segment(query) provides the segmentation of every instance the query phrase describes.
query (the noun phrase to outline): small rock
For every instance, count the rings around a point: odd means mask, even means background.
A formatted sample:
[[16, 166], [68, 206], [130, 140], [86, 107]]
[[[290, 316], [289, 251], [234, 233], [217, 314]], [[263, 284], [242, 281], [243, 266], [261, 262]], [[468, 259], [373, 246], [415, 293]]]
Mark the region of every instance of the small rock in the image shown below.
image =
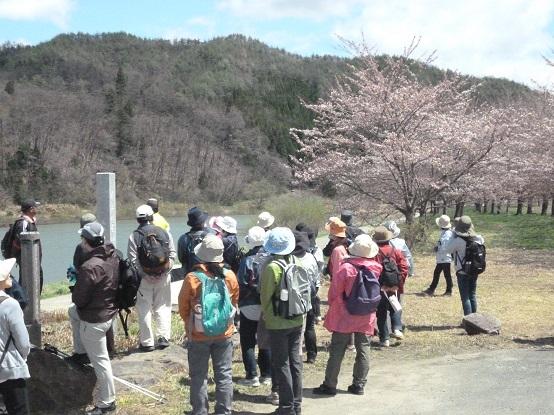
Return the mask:
[[501, 323], [496, 317], [484, 314], [478, 313], [473, 313], [464, 317], [462, 321], [464, 328], [469, 335], [482, 334], [500, 334]]

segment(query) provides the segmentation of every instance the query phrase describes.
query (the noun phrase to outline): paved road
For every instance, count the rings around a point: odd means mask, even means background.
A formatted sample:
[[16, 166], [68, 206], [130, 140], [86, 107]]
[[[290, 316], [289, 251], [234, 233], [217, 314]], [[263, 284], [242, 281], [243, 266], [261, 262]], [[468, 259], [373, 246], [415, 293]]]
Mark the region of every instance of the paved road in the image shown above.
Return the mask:
[[[365, 396], [355, 396], [348, 393], [341, 393], [331, 398], [314, 396], [308, 387], [318, 385], [304, 385], [303, 413], [311, 415], [366, 414], [376, 415], [441, 414], [481, 414], [485, 415], [526, 414], [554, 414], [554, 347], [541, 349], [527, 350], [508, 350], [453, 356], [387, 365], [381, 364], [371, 369]], [[339, 389], [345, 391], [351, 380], [350, 374], [345, 371], [340, 378]]]

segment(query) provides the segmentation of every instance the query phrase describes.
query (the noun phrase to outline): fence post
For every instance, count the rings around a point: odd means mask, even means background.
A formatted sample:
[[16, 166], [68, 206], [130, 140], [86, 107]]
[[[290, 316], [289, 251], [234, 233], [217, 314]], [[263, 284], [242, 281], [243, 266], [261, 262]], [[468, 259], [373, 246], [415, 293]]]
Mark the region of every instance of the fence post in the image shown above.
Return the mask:
[[29, 298], [29, 302], [24, 311], [24, 319], [28, 329], [31, 343], [39, 347], [42, 345], [41, 338], [40, 307], [40, 236], [39, 232], [23, 232], [20, 234], [21, 246], [21, 267], [22, 285], [25, 289]]

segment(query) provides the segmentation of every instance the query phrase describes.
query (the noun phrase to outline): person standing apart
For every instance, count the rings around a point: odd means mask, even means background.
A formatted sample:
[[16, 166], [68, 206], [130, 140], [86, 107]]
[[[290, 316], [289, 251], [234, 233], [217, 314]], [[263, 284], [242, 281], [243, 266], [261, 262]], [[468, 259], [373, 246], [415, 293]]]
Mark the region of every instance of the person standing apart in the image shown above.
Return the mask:
[[[132, 263], [137, 267], [141, 280], [138, 292], [136, 305], [139, 323], [139, 351], [150, 352], [155, 349], [155, 340], [158, 348], [163, 349], [169, 346], [169, 341], [171, 334], [171, 279], [170, 272], [176, 257], [176, 253], [171, 234], [156, 226], [152, 225], [153, 211], [149, 205], [140, 205], [136, 211], [136, 219], [139, 226], [129, 237], [127, 254]], [[155, 331], [153, 331], [151, 321], [153, 315], [156, 324]]]
[[445, 296], [451, 296], [453, 286], [451, 272], [451, 266], [452, 258], [451, 253], [446, 251], [446, 248], [453, 235], [451, 228], [450, 218], [446, 215], [442, 215], [434, 221], [440, 228], [440, 236], [436, 246], [434, 248], [436, 255], [436, 264], [433, 275], [433, 279], [430, 286], [422, 292], [430, 296], [434, 295], [435, 290], [438, 285], [441, 273], [443, 273], [445, 278], [446, 286]]
[[85, 412], [90, 415], [100, 415], [116, 410], [116, 396], [111, 364], [107, 348], [106, 332], [112, 327], [112, 321], [118, 310], [116, 304], [116, 294], [119, 277], [119, 259], [116, 254], [113, 244], [104, 242], [104, 228], [99, 222], [92, 222], [84, 226], [79, 232], [83, 241], [83, 262], [77, 271], [78, 275], [72, 293], [72, 303], [68, 311], [72, 327], [74, 354], [79, 355], [86, 353], [94, 369], [97, 380], [96, 386], [97, 392], [95, 406]]
[[[184, 324], [189, 341], [187, 345], [188, 353], [189, 375], [191, 380], [190, 391], [190, 401], [192, 408], [192, 415], [208, 415], [208, 398], [207, 383], [209, 358], [211, 357], [216, 388], [215, 395], [215, 414], [230, 415], [232, 410], [233, 391], [232, 372], [233, 345], [232, 338], [234, 329], [232, 308], [237, 308], [239, 296], [239, 288], [236, 276], [232, 271], [223, 267], [223, 242], [216, 235], [207, 235], [195, 249], [195, 253], [200, 262], [185, 278], [179, 294], [179, 312]], [[213, 313], [217, 309], [219, 313]]]
[[23, 312], [18, 302], [9, 296], [6, 292], [12, 285], [11, 271], [16, 262], [16, 258], [0, 261], [0, 394], [3, 398], [8, 415], [29, 415], [29, 407], [26, 381], [30, 376], [26, 360], [30, 350], [29, 336], [24, 321]]
[[170, 226], [166, 219], [159, 212], [159, 201], [155, 198], [148, 199], [146, 204], [151, 207], [154, 213], [153, 216], [152, 224], [161, 228], [165, 231], [169, 233], [170, 231]]
[[292, 318], [285, 318], [278, 312], [277, 299], [285, 300], [280, 289], [281, 280], [285, 275], [283, 266], [279, 264], [284, 262], [288, 267], [294, 260], [291, 254], [295, 247], [295, 236], [289, 228], [278, 227], [271, 230], [266, 234], [263, 246], [264, 250], [273, 255], [273, 259], [265, 268], [261, 276], [261, 286], [260, 293], [263, 319], [268, 330], [271, 346], [272, 369], [275, 373], [279, 396], [279, 406], [276, 413], [288, 415], [297, 415], [301, 414], [302, 390], [302, 373], [301, 340], [304, 315], [299, 315]]

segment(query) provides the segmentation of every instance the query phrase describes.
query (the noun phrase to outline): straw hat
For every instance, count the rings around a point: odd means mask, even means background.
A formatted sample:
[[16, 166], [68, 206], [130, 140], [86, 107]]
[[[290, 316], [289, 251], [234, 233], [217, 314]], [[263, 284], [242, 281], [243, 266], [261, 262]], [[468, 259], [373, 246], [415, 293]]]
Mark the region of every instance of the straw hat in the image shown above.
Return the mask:
[[4, 260], [0, 260], [0, 282], [7, 280], [10, 274], [10, 273], [16, 262], [16, 258], [12, 258]]
[[266, 231], [262, 227], [258, 226], [254, 226], [249, 229], [248, 234], [245, 238], [245, 241], [249, 248], [252, 248], [263, 245], [265, 237]]
[[368, 258], [373, 258], [379, 253], [379, 249], [375, 242], [371, 239], [370, 235], [362, 234], [356, 237], [353, 243], [349, 246], [348, 250], [351, 255], [359, 257]]
[[330, 234], [331, 235], [339, 237], [346, 237], [346, 224], [338, 218], [336, 217], [330, 217], [326, 225], [325, 224], [325, 228]]
[[208, 234], [202, 241], [202, 242], [195, 247], [194, 250], [195, 255], [203, 262], [214, 263], [218, 263], [223, 262], [223, 255], [224, 247], [223, 243], [221, 239], [215, 235]]
[[393, 237], [393, 233], [385, 227], [383, 226], [379, 226], [375, 228], [373, 236], [373, 240], [377, 243], [382, 243], [390, 241]]
[[259, 214], [257, 222], [257, 226], [259, 226], [265, 229], [269, 227], [273, 224], [275, 219], [273, 215], [272, 215], [268, 212], [263, 212]]
[[289, 228], [283, 227], [278, 227], [273, 229], [266, 233], [264, 241], [263, 247], [265, 251], [272, 254], [283, 255], [288, 255], [294, 250], [295, 246], [295, 238], [293, 232]]
[[447, 229], [451, 228], [450, 217], [447, 215], [443, 215], [441, 216], [435, 220], [436, 223], [440, 228]]
[[461, 216], [456, 224], [454, 231], [458, 236], [465, 237], [469, 237], [474, 236], [476, 235], [474, 229], [471, 218], [468, 216]]

